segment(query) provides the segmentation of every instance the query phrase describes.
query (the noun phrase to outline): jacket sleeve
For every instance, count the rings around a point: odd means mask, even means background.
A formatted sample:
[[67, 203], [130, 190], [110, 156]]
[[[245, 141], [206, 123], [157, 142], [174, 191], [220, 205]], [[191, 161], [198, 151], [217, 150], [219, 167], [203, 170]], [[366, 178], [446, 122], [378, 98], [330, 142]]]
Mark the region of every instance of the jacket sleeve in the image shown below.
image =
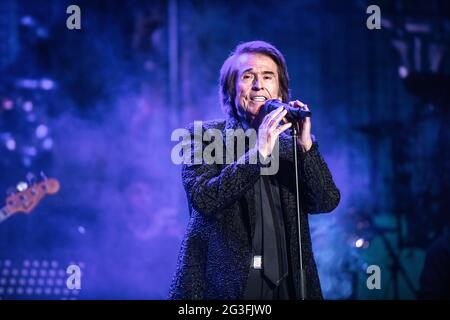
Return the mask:
[[[339, 203], [340, 199], [340, 193], [334, 182], [330, 171], [326, 163], [320, 154], [317, 142], [313, 142], [311, 149], [306, 152], [302, 152], [299, 148], [297, 153], [297, 157], [299, 172], [300, 198], [303, 210], [309, 213], [320, 213], [329, 212], [335, 209]], [[280, 141], [280, 157], [283, 159], [293, 163], [292, 144], [291, 137], [285, 136]]]
[[[251, 149], [234, 162], [230, 164], [220, 165], [214, 163], [209, 165], [203, 161], [201, 164], [183, 164], [182, 169], [182, 181], [190, 204], [197, 212], [205, 214], [213, 214], [232, 204], [245, 194], [246, 191], [253, 186], [259, 177], [262, 164], [259, 162], [257, 149]], [[204, 142], [194, 138], [190, 142], [192, 155], [203, 151], [206, 145]], [[249, 162], [254, 156], [257, 160], [256, 164]]]
[[306, 212], [311, 213], [320, 213], [329, 212], [335, 209], [338, 205], [340, 201], [340, 192], [334, 182], [330, 171], [326, 163], [319, 152], [317, 142], [314, 142], [310, 150], [306, 152], [300, 152], [299, 163], [299, 169], [303, 188], [301, 192], [303, 207]]

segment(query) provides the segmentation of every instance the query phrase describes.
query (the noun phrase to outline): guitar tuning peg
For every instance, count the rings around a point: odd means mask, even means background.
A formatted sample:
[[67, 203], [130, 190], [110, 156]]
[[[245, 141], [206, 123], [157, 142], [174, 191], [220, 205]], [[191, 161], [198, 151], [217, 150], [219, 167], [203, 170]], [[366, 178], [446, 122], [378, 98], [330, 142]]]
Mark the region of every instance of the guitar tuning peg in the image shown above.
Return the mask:
[[33, 185], [36, 181], [36, 177], [32, 172], [29, 172], [26, 174], [26, 178], [29, 184], [29, 185]]
[[42, 179], [47, 180], [47, 176], [45, 174], [43, 170], [42, 172], [41, 170], [40, 175], [42, 178]]
[[27, 188], [28, 190], [28, 184], [25, 182], [22, 181], [18, 183], [16, 187], [17, 191], [21, 192], [26, 190]]

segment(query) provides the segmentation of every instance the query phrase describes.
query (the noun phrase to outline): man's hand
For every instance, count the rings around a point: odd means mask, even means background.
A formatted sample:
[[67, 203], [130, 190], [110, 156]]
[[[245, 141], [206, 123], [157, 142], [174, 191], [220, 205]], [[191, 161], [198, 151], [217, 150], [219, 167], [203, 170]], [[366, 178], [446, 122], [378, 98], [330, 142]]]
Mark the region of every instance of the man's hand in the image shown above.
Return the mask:
[[264, 118], [258, 130], [258, 150], [261, 155], [265, 158], [271, 155], [275, 144], [280, 134], [286, 130], [291, 127], [292, 123], [287, 123], [279, 127], [280, 122], [287, 113], [287, 111], [282, 107], [280, 107], [267, 114]]
[[[298, 135], [297, 140], [297, 144], [302, 150], [304, 152], [308, 151], [312, 146], [313, 140], [312, 142], [311, 133], [311, 121], [310, 117], [307, 117], [297, 122], [297, 129]], [[292, 101], [288, 103], [293, 107], [296, 107], [301, 108], [306, 111], [310, 111], [307, 105], [297, 100], [296, 101]]]

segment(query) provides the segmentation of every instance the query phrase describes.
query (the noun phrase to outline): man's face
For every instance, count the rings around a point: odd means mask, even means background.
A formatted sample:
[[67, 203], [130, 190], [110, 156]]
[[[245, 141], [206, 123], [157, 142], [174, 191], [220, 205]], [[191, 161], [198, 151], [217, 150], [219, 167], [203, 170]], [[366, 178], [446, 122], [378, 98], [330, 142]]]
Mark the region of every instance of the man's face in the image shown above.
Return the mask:
[[253, 120], [258, 114], [260, 109], [268, 99], [281, 99], [279, 86], [278, 69], [276, 64], [270, 57], [263, 54], [246, 53], [239, 56], [236, 62], [236, 68], [238, 72], [236, 83], [236, 92], [235, 103], [239, 116], [244, 117], [249, 117]]

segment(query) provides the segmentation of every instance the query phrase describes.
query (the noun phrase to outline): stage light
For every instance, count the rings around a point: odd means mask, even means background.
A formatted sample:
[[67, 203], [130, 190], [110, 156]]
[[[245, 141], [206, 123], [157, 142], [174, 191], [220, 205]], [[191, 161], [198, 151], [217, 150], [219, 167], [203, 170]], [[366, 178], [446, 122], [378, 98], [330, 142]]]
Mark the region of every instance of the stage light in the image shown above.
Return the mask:
[[49, 36], [48, 30], [46, 28], [40, 27], [36, 29], [36, 33], [38, 37], [43, 38], [48, 38]]
[[36, 128], [35, 133], [37, 138], [42, 139], [47, 136], [48, 132], [48, 127], [46, 125], [42, 124], [41, 124]]
[[10, 138], [6, 140], [5, 145], [8, 150], [13, 151], [16, 149], [16, 141], [14, 139]]
[[23, 110], [27, 112], [31, 112], [33, 109], [33, 103], [30, 101], [25, 101], [22, 106]]
[[364, 245], [364, 239], [360, 238], [356, 240], [355, 243], [355, 247], [360, 248]]
[[42, 147], [44, 150], [48, 150], [52, 149], [53, 145], [53, 140], [50, 138], [46, 138], [43, 140]]
[[44, 78], [40, 80], [40, 87], [44, 90], [52, 90], [54, 87], [54, 81], [50, 79], [46, 78]]
[[85, 234], [85, 230], [86, 231], [84, 227], [82, 226], [78, 226], [78, 232], [81, 234]]
[[28, 113], [26, 117], [27, 121], [31, 123], [34, 123], [36, 120], [36, 115], [33, 113]]
[[21, 21], [21, 24], [25, 26], [33, 26], [35, 25], [35, 21], [32, 17], [27, 15], [28, 16], [23, 16], [20, 21]]
[[29, 156], [33, 157], [37, 155], [37, 151], [35, 147], [31, 146], [27, 146], [23, 148], [23, 150], [24, 154]]
[[403, 79], [407, 78], [407, 77], [409, 73], [408, 69], [404, 66], [399, 66], [398, 71], [400, 78]]
[[[26, 299], [34, 297], [41, 299], [73, 299], [81, 293], [79, 290], [69, 290], [66, 286], [66, 280], [67, 276], [64, 268], [59, 267], [61, 264], [54, 260], [50, 262], [47, 260], [26, 260], [21, 263], [22, 267], [29, 267], [32, 269], [19, 269], [14, 267], [10, 261], [0, 261], [1, 268], [0, 271], [3, 275], [0, 278], [0, 299]], [[69, 264], [64, 263], [63, 265], [76, 264], [73, 259]], [[79, 265], [84, 267], [84, 263], [80, 262], [77, 264]], [[47, 268], [51, 266], [57, 267], [57, 269], [51, 268]]]
[[4, 99], [2, 105], [5, 110], [12, 110], [14, 106], [13, 101], [10, 99]]
[[38, 88], [39, 84], [39, 83], [37, 80], [33, 79], [28, 79], [24, 78], [26, 79], [21, 79], [17, 81], [17, 86], [21, 88], [30, 89], [34, 89]]

